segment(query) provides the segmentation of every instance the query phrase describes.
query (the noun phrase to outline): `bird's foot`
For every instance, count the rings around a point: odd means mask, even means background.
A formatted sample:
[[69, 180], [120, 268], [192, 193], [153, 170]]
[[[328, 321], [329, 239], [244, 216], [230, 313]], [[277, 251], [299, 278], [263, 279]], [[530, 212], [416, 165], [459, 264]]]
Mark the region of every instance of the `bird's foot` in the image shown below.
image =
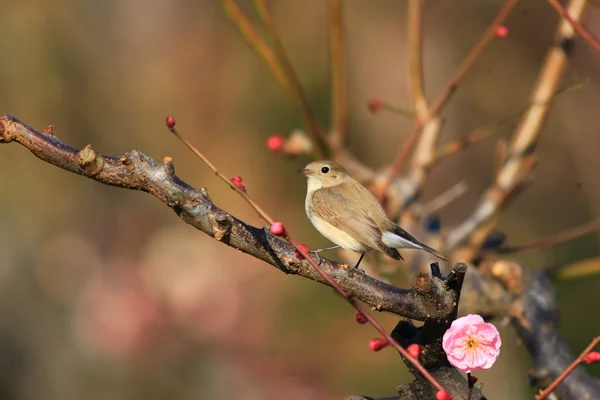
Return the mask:
[[319, 257], [319, 253], [323, 252], [323, 251], [336, 249], [340, 247], [340, 246], [335, 245], [337, 246], [332, 246], [324, 248], [320, 248], [311, 250], [310, 252], [314, 254], [315, 258], [316, 262], [317, 260], [318, 265], [320, 265], [322, 260], [320, 256]]

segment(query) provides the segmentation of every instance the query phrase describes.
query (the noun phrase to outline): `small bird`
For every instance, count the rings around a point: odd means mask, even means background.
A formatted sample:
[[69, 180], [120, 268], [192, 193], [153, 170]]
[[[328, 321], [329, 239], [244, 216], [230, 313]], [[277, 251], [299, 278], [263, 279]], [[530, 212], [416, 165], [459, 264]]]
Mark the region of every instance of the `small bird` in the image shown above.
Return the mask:
[[307, 194], [305, 202], [305, 207], [308, 218], [320, 233], [338, 246], [350, 251], [361, 253], [361, 257], [355, 267], [357, 268], [366, 252], [373, 249], [383, 252], [392, 258], [397, 260], [402, 258], [397, 248], [408, 248], [424, 250], [441, 259], [447, 260], [442, 254], [419, 241], [389, 219], [373, 194], [361, 184], [352, 178], [342, 166], [332, 161], [322, 160], [309, 163], [305, 168], [297, 171], [307, 177]]

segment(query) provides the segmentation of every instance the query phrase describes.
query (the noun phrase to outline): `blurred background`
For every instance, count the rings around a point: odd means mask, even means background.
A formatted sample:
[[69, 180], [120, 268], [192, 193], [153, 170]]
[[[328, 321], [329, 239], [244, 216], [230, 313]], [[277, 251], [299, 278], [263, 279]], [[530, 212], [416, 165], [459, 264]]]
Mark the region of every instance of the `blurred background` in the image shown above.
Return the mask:
[[[42, 163], [17, 144], [0, 146], [0, 399], [302, 399], [339, 399], [349, 394], [394, 395], [396, 386], [411, 379], [395, 351], [370, 352], [366, 343], [378, 334], [369, 327], [355, 324], [353, 310], [328, 288], [280, 272], [216, 241], [183, 223], [174, 213], [149, 195], [108, 187]], [[242, 175], [251, 195], [302, 241], [312, 247], [330, 245], [312, 227], [304, 215], [305, 181], [293, 172], [309, 160], [284, 158], [266, 151], [266, 138], [277, 131], [286, 135], [302, 122], [259, 59], [247, 47], [216, 1], [200, 0], [3, 0], [1, 14], [0, 111], [14, 115], [39, 130], [52, 123], [59, 140], [79, 148], [91, 143], [98, 152], [116, 156], [137, 148], [154, 158], [174, 157], [177, 174], [194, 187], [206, 187], [216, 204], [253, 225], [265, 225], [251, 209], [166, 131], [165, 115], [175, 114], [178, 126], [227, 176]], [[511, 244], [524, 243], [600, 217], [599, 99], [600, 55], [577, 39], [573, 59], [563, 81], [563, 87], [585, 80], [585, 86], [561, 97], [554, 106], [539, 146], [540, 161], [533, 184], [509, 205], [499, 224]], [[376, 168], [388, 164], [413, 125], [410, 120], [384, 112], [371, 114], [365, 104], [373, 96], [408, 105], [405, 2], [347, 0], [345, 13], [350, 57], [351, 148], [359, 159]], [[521, 3], [508, 21], [509, 37], [494, 42], [447, 107], [442, 142], [458, 138], [477, 126], [524, 109], [558, 19], [544, 0]], [[425, 74], [427, 95], [435, 97], [500, 7], [501, 1], [445, 1], [427, 3], [425, 10]], [[326, 125], [330, 109], [326, 3], [318, 0], [272, 1], [276, 24], [316, 113]], [[446, 161], [434, 170], [423, 194], [429, 200], [463, 179], [468, 183], [468, 193], [441, 212], [442, 224], [449, 228], [468, 216], [491, 177], [497, 137], [510, 137], [510, 129]], [[556, 281], [564, 335], [577, 354], [600, 329], [598, 310], [600, 277]], [[510, 327], [495, 320], [503, 337], [503, 352], [494, 368], [478, 375], [490, 399], [529, 398], [526, 373], [532, 362]], [[598, 235], [588, 235], [564, 245], [513, 255], [531, 269], [565, 265], [598, 255]], [[591, 7], [584, 22], [599, 34], [600, 11]], [[390, 331], [398, 318], [382, 314], [377, 316]], [[254, 16], [249, 0], [239, 4]], [[600, 368], [589, 368], [598, 377]]]

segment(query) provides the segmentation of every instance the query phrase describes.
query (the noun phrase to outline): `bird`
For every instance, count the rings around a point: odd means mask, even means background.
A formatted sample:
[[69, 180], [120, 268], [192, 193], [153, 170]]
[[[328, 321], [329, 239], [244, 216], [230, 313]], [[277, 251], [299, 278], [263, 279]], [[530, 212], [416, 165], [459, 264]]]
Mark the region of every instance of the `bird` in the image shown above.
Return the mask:
[[360, 183], [351, 177], [342, 165], [328, 160], [318, 160], [310, 163], [297, 172], [307, 177], [307, 193], [305, 201], [305, 211], [310, 221], [320, 233], [337, 245], [326, 249], [340, 247], [351, 252], [362, 253], [355, 267], [359, 266], [366, 252], [373, 250], [380, 251], [392, 258], [398, 260], [403, 259], [397, 249], [418, 249], [423, 250], [443, 260], [447, 260], [441, 253], [419, 241], [399, 226], [390, 220], [374, 195]]

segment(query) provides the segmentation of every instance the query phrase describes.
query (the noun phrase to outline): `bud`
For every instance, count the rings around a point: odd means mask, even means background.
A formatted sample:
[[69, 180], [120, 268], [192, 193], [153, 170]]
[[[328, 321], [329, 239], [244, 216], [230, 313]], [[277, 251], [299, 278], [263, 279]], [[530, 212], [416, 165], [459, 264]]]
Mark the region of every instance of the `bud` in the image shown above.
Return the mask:
[[387, 339], [383, 338], [374, 338], [376, 339], [372, 339], [369, 343], [369, 348], [373, 351], [379, 351], [384, 348], [388, 346], [390, 343]]
[[436, 400], [452, 400], [452, 398], [450, 394], [443, 390], [440, 390], [436, 392]]
[[503, 38], [507, 37], [509, 32], [507, 27], [503, 26], [498, 26], [495, 30], [495, 37], [498, 38]]
[[283, 136], [279, 135], [271, 135], [267, 140], [267, 146], [270, 151], [275, 152], [279, 151], [282, 149], [285, 140]]
[[277, 236], [281, 236], [285, 235], [285, 229], [282, 223], [280, 222], [274, 222], [270, 227], [270, 229], [271, 233]]
[[230, 179], [230, 180], [234, 186], [241, 190], [241, 191], [246, 192], [246, 188], [242, 178], [239, 176], [235, 176]]
[[368, 322], [367, 318], [366, 317], [363, 313], [359, 312], [356, 315], [356, 322], [359, 324], [364, 324]]
[[379, 111], [382, 107], [382, 103], [379, 99], [375, 98], [376, 99], [371, 99], [368, 103], [368, 107], [370, 112], [375, 113]]
[[600, 362], [600, 352], [594, 351], [585, 355], [583, 361], [584, 359], [584, 362], [589, 364], [594, 363]]
[[169, 115], [166, 118], [166, 124], [169, 129], [170, 129], [174, 128], [175, 124], [175, 118], [173, 116]]
[[406, 350], [410, 356], [416, 359], [420, 358], [419, 357], [420, 351], [420, 346], [417, 344], [412, 343], [414, 344], [409, 345]]
[[[310, 251], [307, 245], [303, 244], [298, 244], [298, 246], [297, 247], [306, 253], [310, 253], [308, 252]], [[300, 259], [304, 259], [304, 257], [300, 251], [296, 250], [295, 253], [296, 258]]]

